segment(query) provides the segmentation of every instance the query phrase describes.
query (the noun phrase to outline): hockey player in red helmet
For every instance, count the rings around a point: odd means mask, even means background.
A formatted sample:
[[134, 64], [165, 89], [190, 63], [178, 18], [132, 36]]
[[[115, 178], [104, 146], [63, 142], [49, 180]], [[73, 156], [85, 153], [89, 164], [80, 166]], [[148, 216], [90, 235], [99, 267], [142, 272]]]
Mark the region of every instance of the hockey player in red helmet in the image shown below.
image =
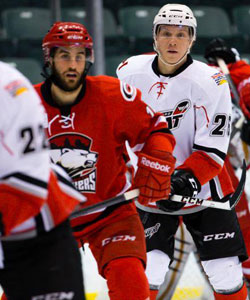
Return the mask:
[[[64, 47], [70, 47], [79, 48], [83, 47], [85, 51], [84, 55], [80, 55], [80, 52], [76, 59], [79, 61], [84, 60], [85, 67], [81, 75], [78, 79], [76, 84], [73, 88], [79, 87], [82, 83], [91, 66], [94, 62], [94, 57], [93, 42], [91, 37], [86, 29], [82, 24], [76, 23], [70, 23], [56, 22], [51, 29], [46, 35], [43, 40], [42, 46], [44, 57], [45, 64], [44, 65], [44, 74], [46, 78], [50, 78], [53, 82], [55, 84], [63, 89], [72, 89], [66, 87], [63, 83], [55, 68], [53, 63], [51, 63], [51, 58], [53, 58], [55, 53], [56, 49]], [[64, 60], [67, 60], [66, 55]]]
[[[45, 69], [46, 81], [34, 86], [41, 98], [46, 111], [46, 126], [49, 140], [53, 146], [52, 161], [63, 167], [72, 178], [76, 187], [88, 200], [88, 204], [99, 202], [123, 193], [131, 187], [131, 183], [127, 175], [127, 168], [125, 158], [125, 140], [137, 150], [139, 158], [138, 171], [134, 181], [134, 186], [140, 189], [139, 201], [146, 204], [160, 199], [169, 197], [170, 189], [170, 176], [174, 168], [175, 160], [172, 154], [175, 141], [162, 114], [156, 113], [141, 100], [141, 93], [137, 89], [114, 78], [106, 76], [86, 76], [90, 66], [94, 62], [93, 45], [92, 39], [83, 25], [77, 23], [63, 22], [56, 22], [43, 40], [43, 49], [45, 61]], [[123, 203], [85, 216], [72, 219], [71, 224], [75, 237], [80, 245], [88, 242], [98, 265], [99, 272], [107, 281], [110, 299], [115, 300], [144, 300], [149, 299], [149, 286], [144, 271], [146, 259], [144, 232], [133, 201], [132, 203]], [[163, 165], [165, 168], [155, 168], [156, 165]]]

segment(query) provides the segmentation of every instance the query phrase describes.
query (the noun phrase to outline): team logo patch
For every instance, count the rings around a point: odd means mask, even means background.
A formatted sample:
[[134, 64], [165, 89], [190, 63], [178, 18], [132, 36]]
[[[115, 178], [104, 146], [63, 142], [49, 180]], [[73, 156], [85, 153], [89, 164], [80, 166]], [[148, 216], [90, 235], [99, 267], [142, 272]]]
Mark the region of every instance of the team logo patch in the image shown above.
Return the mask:
[[227, 80], [224, 74], [220, 72], [217, 73], [212, 76], [212, 77], [214, 81], [215, 81], [218, 86], [223, 84], [228, 82], [227, 81]]
[[134, 101], [135, 97], [136, 99], [137, 92], [136, 88], [124, 82], [120, 81], [120, 87], [121, 93], [123, 97], [126, 101]]
[[26, 91], [28, 91], [28, 89], [25, 85], [21, 80], [16, 80], [9, 83], [9, 84], [4, 87], [7, 92], [11, 94], [12, 97], [15, 97], [21, 94]]
[[175, 129], [179, 127], [180, 125], [180, 121], [184, 118], [185, 114], [191, 106], [191, 103], [189, 99], [184, 99], [186, 100], [183, 100], [178, 103], [177, 104], [174, 109], [167, 111], [162, 111], [162, 112], [164, 115], [168, 124], [168, 128], [171, 129]]
[[147, 228], [144, 230], [145, 236], [145, 238], [149, 238], [149, 239], [156, 233], [157, 233], [161, 225], [160, 223], [156, 223], [154, 226]]
[[78, 191], [83, 192], [94, 193], [96, 190], [96, 165], [98, 157], [98, 153], [91, 151], [92, 139], [82, 134], [70, 133], [61, 133], [63, 134], [58, 134], [50, 138], [49, 139], [51, 146], [51, 158], [54, 163], [60, 166], [69, 174], [72, 179], [75, 186]]

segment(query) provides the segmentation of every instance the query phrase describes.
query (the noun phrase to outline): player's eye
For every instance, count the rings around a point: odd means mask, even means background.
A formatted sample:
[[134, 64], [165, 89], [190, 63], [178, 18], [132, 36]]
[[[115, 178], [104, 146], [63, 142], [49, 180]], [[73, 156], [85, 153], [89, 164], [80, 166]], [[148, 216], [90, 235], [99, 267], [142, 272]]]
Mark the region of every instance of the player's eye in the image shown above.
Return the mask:
[[62, 149], [61, 152], [61, 154], [64, 154], [69, 152], [71, 150], [66, 149]]
[[67, 61], [70, 60], [70, 56], [67, 54], [61, 54], [59, 57], [59, 59]]
[[167, 37], [171, 37], [173, 35], [169, 32], [167, 31], [163, 34]]
[[76, 57], [76, 61], [81, 62], [83, 62], [85, 60], [85, 56], [83, 55], [77, 55]]

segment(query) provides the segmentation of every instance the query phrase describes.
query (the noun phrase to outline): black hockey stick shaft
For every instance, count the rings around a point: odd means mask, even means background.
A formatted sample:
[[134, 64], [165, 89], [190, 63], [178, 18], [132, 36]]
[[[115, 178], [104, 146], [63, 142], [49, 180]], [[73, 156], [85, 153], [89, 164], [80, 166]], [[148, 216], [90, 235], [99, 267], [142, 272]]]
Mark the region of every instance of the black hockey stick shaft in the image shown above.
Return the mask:
[[[228, 196], [221, 200], [223, 202], [214, 201], [210, 200], [178, 195], [171, 195], [170, 200], [177, 202], [181, 202], [188, 203], [208, 207], [226, 210], [230, 210], [236, 206], [241, 197], [244, 188], [246, 177], [246, 164], [243, 160], [242, 172], [240, 180], [238, 185], [235, 191], [232, 195], [228, 197]], [[132, 200], [134, 200], [138, 197], [139, 193], [139, 189], [135, 189], [125, 193], [104, 201], [96, 203], [96, 204], [88, 206], [75, 212], [71, 214], [71, 219], [86, 215], [95, 212], [113, 205]]]
[[[236, 104], [239, 108], [239, 105], [240, 97], [235, 85], [230, 75], [230, 72], [224, 60], [220, 58], [216, 58], [217, 62], [218, 65], [226, 77], [228, 81], [230, 87], [233, 93], [234, 97], [236, 101]], [[232, 140], [236, 133], [240, 131], [242, 127], [245, 117], [242, 115], [239, 119], [234, 125], [232, 129], [231, 137], [230, 137]]]
[[79, 210], [72, 213], [70, 217], [71, 219], [98, 211], [111, 206], [137, 198], [139, 194], [139, 190], [138, 189], [134, 189], [125, 193], [104, 201], [91, 205]]
[[233, 81], [230, 75], [230, 72], [227, 66], [227, 65], [224, 60], [220, 58], [216, 58], [218, 65], [226, 77], [228, 81], [230, 87], [233, 93], [234, 97], [237, 102], [238, 106], [239, 105], [239, 101], [240, 99], [239, 94]]
[[247, 169], [245, 160], [243, 160], [242, 172], [240, 180], [238, 185], [234, 193], [230, 199], [229, 200], [231, 209], [232, 209], [237, 205], [240, 200], [244, 190], [246, 178], [246, 175]]
[[234, 208], [236, 206], [240, 199], [244, 189], [246, 177], [246, 164], [244, 159], [243, 162], [241, 177], [237, 187], [234, 193], [228, 196], [226, 196], [219, 201], [215, 201], [196, 198], [184, 196], [176, 195], [171, 195], [170, 199], [177, 202], [181, 202], [198, 205], [208, 207], [226, 210], [230, 210]]

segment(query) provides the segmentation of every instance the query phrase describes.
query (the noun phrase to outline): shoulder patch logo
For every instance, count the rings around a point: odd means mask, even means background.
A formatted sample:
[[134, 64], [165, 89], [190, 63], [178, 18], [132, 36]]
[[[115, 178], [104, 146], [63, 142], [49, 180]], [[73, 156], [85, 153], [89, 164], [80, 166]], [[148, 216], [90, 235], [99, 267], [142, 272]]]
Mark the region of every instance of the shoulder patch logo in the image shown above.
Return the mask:
[[25, 85], [25, 83], [20, 80], [15, 80], [11, 82], [4, 87], [5, 90], [13, 97], [15, 97], [21, 94], [26, 91], [28, 91], [28, 89]]
[[212, 76], [211, 76], [214, 81], [215, 81], [218, 86], [223, 84], [228, 82], [227, 81], [227, 80], [225, 76], [222, 72], [217, 72], [219, 73], [216, 73]]
[[120, 90], [123, 97], [126, 101], [134, 101], [135, 97], [136, 99], [137, 92], [136, 88], [124, 82], [120, 81]]

